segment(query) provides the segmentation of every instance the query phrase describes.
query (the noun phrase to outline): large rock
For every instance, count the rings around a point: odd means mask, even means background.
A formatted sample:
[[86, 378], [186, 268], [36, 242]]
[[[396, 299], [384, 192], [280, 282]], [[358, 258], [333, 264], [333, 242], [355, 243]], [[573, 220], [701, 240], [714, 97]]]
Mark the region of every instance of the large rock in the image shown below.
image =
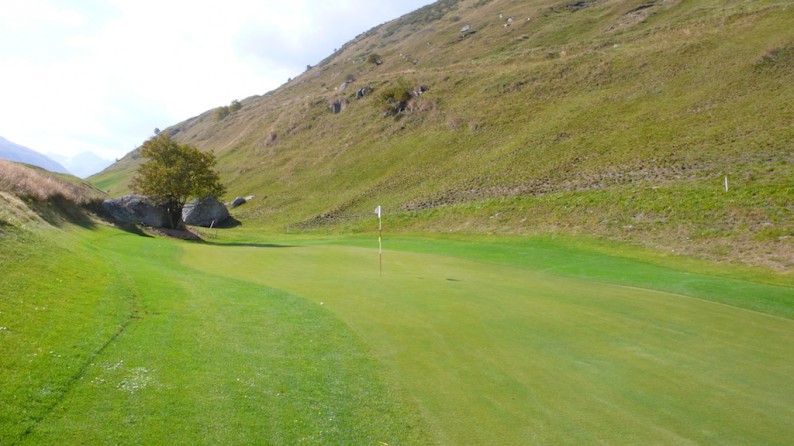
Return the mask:
[[216, 226], [220, 224], [224, 221], [229, 218], [229, 213], [227, 207], [216, 199], [211, 197], [194, 200], [186, 204], [183, 209], [182, 216], [184, 222], [188, 225], [205, 227]]
[[163, 227], [168, 225], [169, 220], [167, 212], [164, 208], [154, 205], [146, 201], [145, 197], [137, 195], [130, 195], [119, 198], [105, 200], [101, 206], [118, 222], [129, 224], [140, 223], [152, 227]]
[[231, 207], [234, 208], [246, 203], [248, 200], [245, 198], [239, 196], [235, 198], [231, 204]]

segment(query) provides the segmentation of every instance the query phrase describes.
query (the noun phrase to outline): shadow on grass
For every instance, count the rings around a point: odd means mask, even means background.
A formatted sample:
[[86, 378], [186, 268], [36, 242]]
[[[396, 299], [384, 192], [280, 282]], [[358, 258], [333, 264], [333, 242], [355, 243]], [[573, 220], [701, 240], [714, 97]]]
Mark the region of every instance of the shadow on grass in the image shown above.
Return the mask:
[[121, 230], [138, 236], [150, 238], [154, 238], [153, 236], [147, 233], [139, 226], [135, 224], [126, 224], [114, 222], [114, 227]]
[[123, 223], [116, 220], [113, 217], [102, 205], [102, 201], [96, 200], [83, 206], [85, 209], [106, 223], [112, 225], [116, 228], [125, 232], [143, 237], [152, 238], [151, 234], [148, 234], [138, 225], [134, 223]]
[[241, 222], [233, 217], [230, 216], [230, 217], [225, 220], [220, 224], [216, 226], [217, 228], [224, 229], [229, 229], [238, 227], [242, 226], [242, 222]]
[[46, 201], [28, 200], [26, 202], [27, 206], [42, 219], [53, 226], [61, 228], [69, 224], [78, 226], [88, 229], [95, 229], [96, 223], [92, 218], [96, 204], [94, 201], [83, 204], [78, 204], [68, 199], [62, 195], [58, 194], [48, 198]]
[[199, 233], [204, 235], [201, 243], [219, 247], [243, 247], [266, 248], [293, 248], [298, 247], [293, 245], [274, 244], [268, 243], [240, 242], [226, 242], [220, 243], [210, 240], [206, 237], [206, 233], [212, 234], [213, 229], [229, 229], [242, 226], [242, 222], [230, 216], [227, 220], [213, 228], [200, 228]]
[[204, 243], [214, 246], [221, 247], [244, 247], [267, 248], [296, 248], [300, 246], [290, 245], [277, 244], [261, 243], [239, 242], [233, 242], [221, 243], [213, 242], [205, 240]]

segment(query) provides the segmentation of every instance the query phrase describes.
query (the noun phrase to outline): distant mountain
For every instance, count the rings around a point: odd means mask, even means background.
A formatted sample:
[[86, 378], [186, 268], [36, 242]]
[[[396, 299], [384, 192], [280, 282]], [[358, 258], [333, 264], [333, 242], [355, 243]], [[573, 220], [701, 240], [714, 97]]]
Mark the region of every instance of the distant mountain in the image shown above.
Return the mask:
[[92, 152], [84, 152], [75, 156], [69, 157], [51, 153], [46, 154], [51, 158], [55, 160], [67, 168], [73, 174], [81, 178], [85, 178], [93, 174], [101, 171], [113, 163], [114, 160], [102, 158]]
[[24, 163], [37, 166], [56, 173], [70, 173], [65, 167], [48, 157], [31, 149], [14, 143], [0, 136], [0, 159]]

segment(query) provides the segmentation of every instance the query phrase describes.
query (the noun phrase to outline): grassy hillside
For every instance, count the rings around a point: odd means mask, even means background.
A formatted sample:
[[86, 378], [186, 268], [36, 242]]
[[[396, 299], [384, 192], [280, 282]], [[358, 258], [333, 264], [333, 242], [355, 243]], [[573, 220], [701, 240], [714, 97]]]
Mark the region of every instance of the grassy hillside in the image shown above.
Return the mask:
[[67, 223], [75, 223], [83, 225], [91, 225], [95, 216], [90, 210], [96, 208], [105, 195], [85, 181], [71, 175], [52, 173], [37, 167], [0, 160], [0, 235], [11, 230], [18, 230], [28, 225], [45, 227], [61, 225]]
[[[242, 108], [227, 115], [214, 109], [167, 129], [175, 138], [215, 152], [231, 198], [237, 195], [256, 195], [234, 215], [249, 224], [288, 230], [331, 228], [362, 230], [376, 205], [384, 205], [390, 229], [526, 234], [555, 232], [584, 233], [723, 260], [738, 260], [791, 272], [794, 267], [792, 210], [794, 174], [794, 9], [790, 1], [646, 0], [563, 1], [443, 0], [365, 32], [314, 67], [272, 92], [242, 100]], [[125, 194], [127, 181], [139, 161], [134, 153], [91, 180], [114, 195]], [[384, 98], [424, 84], [428, 90], [409, 100], [400, 114], [385, 116]], [[346, 104], [338, 115], [330, 110], [334, 100]], [[356, 90], [371, 86], [373, 93], [357, 99]]]

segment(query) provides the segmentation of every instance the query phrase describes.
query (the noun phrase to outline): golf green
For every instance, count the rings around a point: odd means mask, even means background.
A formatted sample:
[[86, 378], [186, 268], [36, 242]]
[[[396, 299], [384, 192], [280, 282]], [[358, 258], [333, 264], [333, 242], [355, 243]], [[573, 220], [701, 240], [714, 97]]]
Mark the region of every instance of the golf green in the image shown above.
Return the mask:
[[[443, 255], [444, 245], [432, 252], [386, 251], [382, 276], [378, 270], [378, 250], [341, 243], [313, 243], [276, 245], [187, 245], [182, 260], [187, 266], [206, 272], [280, 289], [311, 301], [349, 326], [377, 359], [382, 377], [405, 405], [419, 412], [431, 437], [439, 444], [587, 444], [591, 443], [664, 444], [699, 443], [784, 444], [794, 435], [794, 320], [685, 295], [591, 279], [543, 271], [543, 259], [510, 261], [510, 255], [495, 261], [493, 251], [465, 255]], [[791, 303], [791, 289], [746, 283], [750, 288], [780, 294]], [[578, 253], [590, 259], [582, 265], [614, 261], [604, 254]]]

